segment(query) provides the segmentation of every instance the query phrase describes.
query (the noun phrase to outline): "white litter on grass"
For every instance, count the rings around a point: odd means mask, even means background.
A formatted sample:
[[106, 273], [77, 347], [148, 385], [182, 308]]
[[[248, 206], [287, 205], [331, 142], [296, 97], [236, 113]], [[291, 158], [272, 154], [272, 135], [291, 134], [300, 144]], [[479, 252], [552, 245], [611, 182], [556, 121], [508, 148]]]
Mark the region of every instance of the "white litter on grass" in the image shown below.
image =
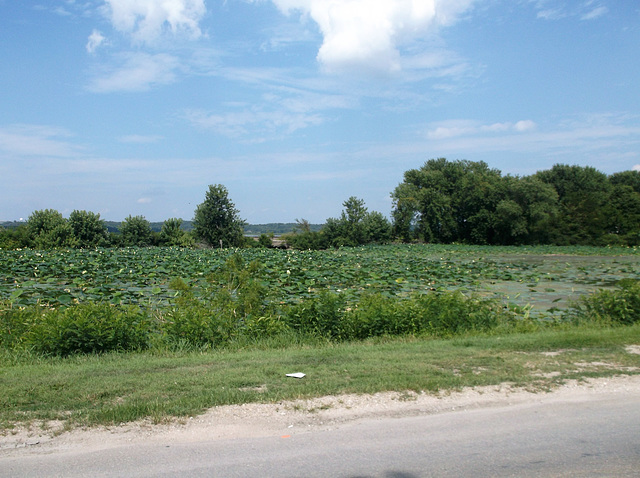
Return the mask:
[[305, 377], [306, 374], [298, 372], [296, 373], [294, 373], [286, 374], [287, 377], [291, 377], [300, 379], [304, 377]]

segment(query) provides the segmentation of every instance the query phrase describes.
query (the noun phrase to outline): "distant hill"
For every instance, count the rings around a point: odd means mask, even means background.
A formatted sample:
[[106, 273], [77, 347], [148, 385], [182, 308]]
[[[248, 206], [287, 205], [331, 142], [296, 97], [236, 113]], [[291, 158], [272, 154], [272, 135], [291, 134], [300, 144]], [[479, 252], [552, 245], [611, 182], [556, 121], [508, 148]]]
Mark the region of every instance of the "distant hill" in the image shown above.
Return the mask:
[[12, 228], [18, 227], [18, 226], [26, 224], [26, 222], [22, 221], [0, 221], [0, 227], [9, 229]]
[[[297, 223], [269, 223], [265, 224], [252, 224], [246, 225], [244, 229], [246, 235], [256, 235], [272, 233], [276, 235], [280, 235], [293, 232], [298, 225]], [[310, 229], [313, 231], [319, 231], [323, 226], [323, 224], [310, 224]]]
[[[244, 230], [246, 235], [256, 235], [273, 233], [275, 235], [281, 235], [293, 232], [298, 223], [268, 223], [266, 224], [250, 224], [246, 225]], [[121, 222], [111, 221], [104, 221], [109, 232], [118, 232]], [[7, 228], [13, 228], [26, 223], [15, 221], [1, 221], [0, 227]], [[150, 222], [152, 231], [160, 232], [164, 222]], [[182, 221], [182, 229], [188, 231], [193, 229], [192, 221]], [[323, 226], [323, 224], [310, 224], [311, 231], [319, 231]]]

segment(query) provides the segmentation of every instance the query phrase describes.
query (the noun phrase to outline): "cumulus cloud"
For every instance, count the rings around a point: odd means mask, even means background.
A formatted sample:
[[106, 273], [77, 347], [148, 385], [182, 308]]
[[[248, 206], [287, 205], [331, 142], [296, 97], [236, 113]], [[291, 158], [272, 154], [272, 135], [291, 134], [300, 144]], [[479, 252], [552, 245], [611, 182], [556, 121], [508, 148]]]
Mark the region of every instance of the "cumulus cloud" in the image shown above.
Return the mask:
[[180, 62], [176, 57], [166, 54], [150, 54], [140, 52], [136, 53], [126, 53], [121, 56], [122, 63], [117, 67], [95, 78], [89, 86], [89, 90], [100, 93], [120, 91], [144, 91], [155, 85], [173, 83], [176, 78], [175, 70], [179, 68]]
[[640, 164], [636, 164], [638, 165], [634, 165], [632, 168], [633, 171], [637, 171], [640, 172]]
[[88, 53], [92, 54], [105, 42], [106, 38], [99, 31], [94, 29], [89, 37], [88, 36], [88, 41], [86, 45], [86, 49]]
[[106, 0], [107, 8], [107, 15], [114, 27], [119, 31], [130, 34], [137, 41], [144, 43], [150, 43], [157, 39], [164, 30], [168, 29], [174, 33], [185, 33], [194, 38], [198, 38], [202, 33], [199, 26], [200, 21], [207, 11], [203, 0]]
[[455, 23], [459, 16], [469, 9], [475, 0], [272, 0], [279, 9], [288, 14], [296, 10], [316, 22], [323, 36], [323, 43], [318, 52], [317, 59], [327, 70], [338, 70], [354, 68], [362, 68], [390, 72], [401, 69], [402, 47], [424, 38], [433, 33], [438, 26], [447, 26]]

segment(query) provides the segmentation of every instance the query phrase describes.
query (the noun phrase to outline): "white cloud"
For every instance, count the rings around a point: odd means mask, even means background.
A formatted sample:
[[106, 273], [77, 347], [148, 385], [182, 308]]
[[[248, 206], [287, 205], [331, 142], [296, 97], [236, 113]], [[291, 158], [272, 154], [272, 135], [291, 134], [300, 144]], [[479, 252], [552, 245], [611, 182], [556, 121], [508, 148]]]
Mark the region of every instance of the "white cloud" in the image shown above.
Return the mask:
[[581, 18], [583, 20], [590, 20], [598, 18], [608, 13], [608, 8], [603, 6], [599, 6], [582, 15]]
[[120, 91], [144, 91], [155, 85], [173, 83], [176, 78], [175, 70], [179, 68], [180, 62], [176, 57], [166, 54], [150, 54], [139, 52], [122, 54], [122, 64], [118, 67], [106, 72], [96, 77], [89, 86], [89, 90], [101, 93]]
[[537, 14], [537, 18], [539, 18], [547, 20], [557, 20], [564, 17], [566, 15], [559, 9], [547, 9], [543, 10], [540, 10]]
[[162, 139], [162, 136], [154, 135], [138, 135], [134, 134], [132, 135], [128, 135], [119, 137], [118, 140], [123, 143], [144, 144], [156, 143]]
[[634, 171], [636, 171], [640, 172], [640, 164], [637, 164], [632, 167], [633, 172]]
[[57, 157], [62, 158], [73, 157], [77, 155], [80, 148], [63, 138], [67, 138], [71, 136], [69, 132], [63, 129], [49, 126], [19, 124], [6, 127], [0, 127], [0, 151], [8, 153], [13, 157], [26, 156]]
[[106, 38], [98, 30], [94, 29], [91, 34], [88, 38], [88, 41], [86, 45], [86, 49], [88, 53], [93, 54], [96, 50], [99, 47], [105, 42]]
[[[488, 154], [492, 155], [497, 152], [506, 153], [512, 157], [522, 154], [535, 157], [539, 168], [545, 161], [550, 164], [575, 160], [587, 164], [591, 164], [603, 171], [617, 171], [629, 169], [629, 165], [638, 164], [638, 138], [640, 134], [640, 125], [637, 117], [617, 114], [596, 114], [569, 118], [555, 124], [537, 125], [525, 131], [518, 131], [514, 128], [517, 123], [498, 123], [491, 125], [486, 125], [470, 120], [451, 121], [433, 124], [427, 134], [427, 141], [416, 143], [411, 152], [429, 150], [434, 152], [434, 157], [464, 157], [468, 155], [478, 158]], [[501, 129], [494, 125], [513, 125], [503, 131], [490, 131]]]
[[609, 9], [596, 0], [589, 0], [582, 2], [572, 2], [553, 0], [529, 0], [538, 11], [537, 18], [548, 20], [558, 20], [568, 18], [578, 18], [581, 20], [592, 20], [600, 17], [608, 13]]
[[524, 132], [532, 130], [536, 128], [536, 123], [530, 120], [522, 120], [515, 123], [514, 128], [516, 131], [520, 132]]
[[202, 33], [199, 26], [200, 21], [206, 13], [206, 8], [204, 0], [106, 0], [108, 18], [116, 29], [122, 32], [130, 34], [137, 41], [144, 43], [150, 43], [157, 39], [167, 27], [173, 33], [184, 33], [193, 38], [199, 38]]
[[433, 140], [439, 140], [464, 136], [470, 136], [503, 133], [513, 133], [511, 132], [521, 133], [531, 131], [536, 128], [535, 122], [528, 120], [522, 120], [515, 123], [507, 122], [501, 123], [483, 124], [470, 120], [451, 120], [434, 124], [427, 132], [427, 138]]
[[288, 134], [307, 127], [320, 124], [325, 121], [321, 115], [312, 113], [281, 110], [266, 111], [256, 109], [239, 112], [230, 112], [222, 114], [209, 114], [203, 111], [195, 110], [186, 112], [186, 119], [196, 126], [213, 131], [224, 136], [233, 137], [239, 137], [249, 135], [253, 138], [253, 142], [263, 141], [260, 135]]
[[318, 52], [317, 59], [326, 68], [331, 71], [355, 68], [386, 72], [392, 72], [401, 69], [402, 47], [433, 34], [438, 26], [447, 26], [456, 22], [460, 15], [469, 9], [475, 0], [272, 0], [280, 10], [288, 14], [293, 11], [298, 11], [316, 21], [324, 38], [323, 43]]

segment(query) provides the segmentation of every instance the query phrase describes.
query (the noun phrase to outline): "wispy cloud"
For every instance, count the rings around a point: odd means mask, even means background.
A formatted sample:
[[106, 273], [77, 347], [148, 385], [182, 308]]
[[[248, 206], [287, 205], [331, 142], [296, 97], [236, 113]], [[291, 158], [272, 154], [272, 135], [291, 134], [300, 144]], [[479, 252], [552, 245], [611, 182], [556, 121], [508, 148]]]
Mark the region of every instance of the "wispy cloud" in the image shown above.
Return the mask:
[[133, 134], [119, 137], [118, 141], [123, 143], [140, 144], [148, 144], [155, 143], [161, 140], [164, 137], [157, 135], [141, 135]]
[[220, 114], [210, 113], [200, 110], [190, 110], [185, 112], [185, 118], [195, 126], [212, 131], [221, 135], [234, 138], [246, 136], [251, 137], [251, 142], [264, 141], [266, 136], [271, 138], [285, 134], [290, 134], [300, 129], [321, 124], [326, 120], [318, 113], [295, 112], [282, 109], [278, 110], [263, 110], [259, 108], [243, 108], [243, 111], [230, 111]]
[[82, 148], [68, 140], [73, 135], [65, 129], [43, 125], [16, 124], [3, 127], [0, 127], [0, 151], [7, 153], [17, 159], [24, 157], [56, 157], [61, 158], [77, 156]]
[[604, 114], [567, 118], [554, 124], [539, 125], [527, 120], [512, 122], [482, 124], [471, 120], [448, 121], [429, 125], [426, 134], [426, 142], [416, 146], [447, 156], [453, 152], [457, 155], [472, 154], [476, 157], [483, 154], [499, 152], [507, 152], [511, 155], [523, 154], [527, 155], [536, 154], [538, 162], [550, 157], [554, 161], [566, 161], [562, 158], [581, 156], [581, 161], [593, 163], [605, 170], [613, 168], [625, 170], [640, 159], [640, 153], [628, 153], [639, 149], [640, 123], [637, 118], [626, 115]]
[[593, 20], [601, 17], [609, 12], [609, 9], [599, 1], [595, 0], [589, 0], [581, 2], [573, 2], [553, 0], [529, 0], [537, 11], [537, 17], [546, 20], [559, 20], [565, 18], [577, 18], [581, 20]]
[[153, 86], [170, 84], [176, 80], [176, 71], [180, 66], [180, 60], [175, 56], [163, 53], [153, 54], [141, 52], [127, 52], [119, 55], [120, 64], [114, 66], [104, 67], [92, 80], [88, 87], [91, 92], [104, 93], [123, 91], [144, 91]]
[[535, 122], [528, 120], [521, 120], [514, 123], [510, 122], [495, 123], [489, 124], [482, 124], [476, 121], [468, 120], [451, 120], [434, 124], [430, 126], [426, 134], [427, 138], [433, 140], [440, 140], [467, 136], [491, 135], [509, 133], [521, 133], [535, 130], [536, 126]]
[[582, 15], [581, 18], [583, 20], [592, 20], [600, 17], [604, 15], [609, 11], [607, 7], [602, 6], [598, 6], [592, 9], [591, 9]]

